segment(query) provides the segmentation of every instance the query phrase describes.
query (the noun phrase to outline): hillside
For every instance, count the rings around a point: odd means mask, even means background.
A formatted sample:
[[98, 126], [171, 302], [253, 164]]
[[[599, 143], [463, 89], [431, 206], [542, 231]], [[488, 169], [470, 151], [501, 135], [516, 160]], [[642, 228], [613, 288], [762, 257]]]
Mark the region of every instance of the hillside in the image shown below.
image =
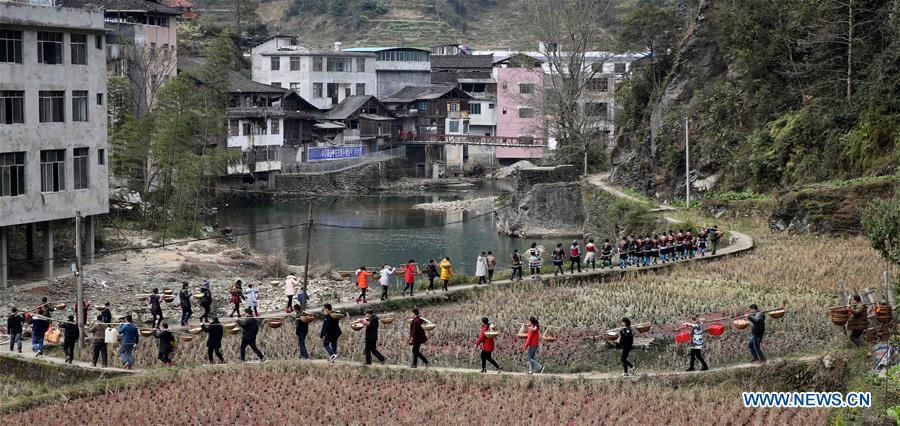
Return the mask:
[[618, 92], [624, 112], [617, 123], [619, 136], [612, 154], [612, 181], [665, 199], [684, 198], [685, 118], [689, 118], [690, 151], [692, 192], [771, 194], [796, 186], [895, 174], [900, 155], [900, 1], [807, 2], [800, 0], [718, 1], [703, 1], [689, 28], [668, 56], [662, 55], [657, 66], [665, 70], [659, 87], [655, 88], [647, 69], [633, 73]]
[[[298, 35], [305, 45], [329, 46], [336, 41], [341, 41], [346, 46], [393, 46], [397, 45], [423, 47], [446, 43], [464, 43], [480, 49], [535, 49], [536, 43], [521, 16], [522, 0], [261, 0], [253, 1], [247, 0], [242, 7], [242, 20], [249, 22], [256, 19], [267, 26], [269, 33]], [[205, 20], [232, 26], [236, 19], [233, 0], [197, 0], [198, 8]], [[617, 12], [634, 2], [619, 2], [606, 25], [614, 25]]]

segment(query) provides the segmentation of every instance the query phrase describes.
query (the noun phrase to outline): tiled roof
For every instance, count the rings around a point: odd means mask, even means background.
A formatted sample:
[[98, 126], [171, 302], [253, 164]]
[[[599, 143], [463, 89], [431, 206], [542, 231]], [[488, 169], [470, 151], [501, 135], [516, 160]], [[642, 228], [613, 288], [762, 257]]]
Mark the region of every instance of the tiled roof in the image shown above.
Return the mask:
[[326, 113], [325, 118], [329, 120], [343, 120], [348, 118], [368, 102], [368, 101], [374, 97], [370, 95], [357, 95], [353, 96], [347, 97], [344, 100]]
[[432, 55], [431, 60], [432, 68], [491, 68], [493, 63], [493, 55]]
[[60, 7], [98, 9], [106, 11], [151, 12], [169, 15], [181, 15], [181, 11], [173, 8], [154, 0], [56, 0], [56, 5]]
[[[418, 100], [427, 100], [439, 98], [456, 89], [456, 85], [447, 85], [434, 84], [425, 86], [406, 86], [382, 99], [382, 102], [389, 103], [406, 103]], [[463, 96], [468, 96], [464, 92], [458, 91]]]
[[[235, 71], [228, 71], [229, 92], [234, 93], [257, 93], [286, 94], [292, 92], [288, 89], [280, 88], [254, 81], [246, 77]], [[179, 71], [190, 73], [193, 78], [200, 80], [196, 73], [191, 73], [191, 71], [202, 66], [203, 62], [203, 58], [178, 57], [178, 67]]]

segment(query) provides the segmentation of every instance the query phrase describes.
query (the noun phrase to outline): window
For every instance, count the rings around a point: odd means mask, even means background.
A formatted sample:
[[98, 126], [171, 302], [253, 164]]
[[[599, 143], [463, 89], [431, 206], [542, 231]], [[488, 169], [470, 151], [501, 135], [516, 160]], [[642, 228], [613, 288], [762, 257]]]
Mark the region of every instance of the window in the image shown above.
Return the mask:
[[482, 105], [479, 103], [470, 103], [469, 106], [469, 113], [474, 115], [478, 115], [481, 114], [482, 109]]
[[365, 64], [365, 58], [356, 58], [356, 71], [359, 72], [364, 72], [366, 71]]
[[323, 83], [313, 83], [313, 97], [316, 98], [322, 98], [323, 96]]
[[529, 94], [533, 93], [533, 84], [531, 83], [519, 83], [519, 93], [522, 94]]
[[321, 57], [313, 57], [312, 62], [312, 71], [316, 71], [320, 72], [323, 71], [323, 58]]
[[508, 111], [507, 108], [503, 108], [502, 110], [502, 114], [505, 115], [509, 112]]
[[0, 30], [0, 63], [22, 63], [22, 31], [6, 30]]
[[614, 72], [619, 73], [625, 73], [626, 71], [626, 63], [618, 62], [614, 64]]
[[88, 121], [88, 91], [72, 91], [72, 105], [73, 121], [78, 122], [84, 122]]
[[495, 104], [493, 103], [489, 103], [488, 106], [489, 109], [495, 109]]
[[449, 105], [449, 111], [452, 112], [459, 112], [460, 108], [460, 106], [459, 102], [450, 102]]
[[295, 92], [299, 92], [300, 88], [300, 83], [298, 82], [292, 82], [289, 84], [290, 90], [291, 90]]
[[251, 129], [249, 121], [245, 121], [241, 123], [242, 131], [242, 135], [247, 136], [251, 135]]
[[96, 101], [98, 106], [102, 106], [103, 104], [103, 96], [105, 96], [101, 93], [97, 93], [96, 96]]
[[420, 101], [419, 100], [417, 109], [420, 111], [428, 111], [428, 102], [426, 101]]
[[329, 57], [327, 60], [327, 66], [326, 70], [330, 72], [348, 72], [352, 71], [352, 58], [338, 58]]
[[463, 132], [464, 134], [468, 134], [469, 132], [469, 121], [467, 120], [465, 120], [461, 123], [463, 123]]
[[607, 117], [607, 103], [585, 103], [585, 115], [592, 117]]
[[521, 118], [533, 118], [534, 116], [534, 109], [532, 108], [524, 107], [520, 107], [518, 110], [518, 117]]
[[65, 150], [44, 150], [40, 152], [41, 170], [41, 191], [46, 193], [51, 192], [60, 192], [65, 191], [66, 187], [65, 182]]
[[460, 129], [460, 124], [459, 120], [449, 120], [448, 131], [447, 133], [456, 134], [454, 133], [459, 133]]
[[270, 58], [271, 68], [272, 71], [276, 71], [280, 70], [280, 57], [276, 56], [274, 56]]
[[355, 87], [356, 91], [356, 95], [365, 95], [365, 83], [356, 83]]
[[106, 164], [106, 156], [105, 149], [98, 149], [98, 165], [102, 165], [101, 166]]
[[96, 35], [95, 38], [95, 48], [98, 49], [102, 49], [103, 47], [103, 36], [101, 35]]
[[70, 47], [71, 55], [70, 60], [73, 65], [87, 65], [87, 35], [83, 34], [70, 34]]
[[240, 136], [240, 121], [238, 120], [229, 120], [229, 135], [232, 136]]
[[271, 82], [271, 86], [278, 88], [280, 88], [282, 87], [282, 83], [280, 82]]
[[599, 73], [603, 72], [603, 62], [593, 62], [595, 63], [591, 63], [591, 71], [594, 73]]
[[25, 194], [25, 152], [0, 153], [0, 197], [16, 196]]
[[290, 60], [290, 70], [293, 71], [299, 71], [300, 69], [300, 57], [290, 57], [289, 62]]
[[47, 32], [37, 32], [38, 46], [38, 63], [45, 64], [52, 64], [57, 65], [63, 63], [63, 33]]
[[271, 134], [274, 135], [278, 135], [280, 132], [280, 120], [278, 119], [271, 119]]
[[42, 123], [59, 123], [64, 122], [64, 117], [65, 113], [64, 108], [64, 103], [65, 91], [39, 91], [39, 121]]
[[24, 91], [0, 91], [0, 125], [9, 124], [24, 124]]
[[74, 189], [76, 190], [89, 188], [89, 149], [85, 147], [86, 148], [73, 148], [73, 155], [74, 181]]
[[502, 89], [504, 90], [508, 90], [508, 85], [505, 81], [503, 84], [502, 82]]
[[151, 42], [150, 45], [150, 58], [153, 58], [150, 60], [156, 59], [157, 45], [157, 43], [153, 42]]
[[350, 97], [352, 94], [351, 87], [347, 86], [349, 87], [345, 87], [345, 97]]
[[587, 90], [595, 92], [608, 92], [608, 79], [604, 77], [605, 78], [595, 78], [590, 80], [587, 85]]

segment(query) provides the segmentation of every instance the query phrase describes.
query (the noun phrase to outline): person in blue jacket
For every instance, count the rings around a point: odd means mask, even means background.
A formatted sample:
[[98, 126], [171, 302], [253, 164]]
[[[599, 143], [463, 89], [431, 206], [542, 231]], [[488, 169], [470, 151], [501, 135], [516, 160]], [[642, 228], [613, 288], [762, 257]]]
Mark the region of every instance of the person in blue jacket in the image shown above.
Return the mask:
[[134, 363], [133, 352], [134, 348], [139, 341], [140, 336], [136, 325], [133, 321], [133, 317], [130, 314], [126, 316], [126, 324], [121, 324], [118, 328], [118, 333], [122, 336], [122, 340], [119, 351], [119, 356], [123, 363], [123, 368], [127, 369], [131, 369]]
[[32, 348], [35, 355], [37, 357], [43, 356], [44, 338], [45, 334], [48, 330], [50, 325], [49, 319], [44, 316], [47, 309], [43, 307], [37, 310], [36, 314], [31, 317], [29, 321], [32, 327]]

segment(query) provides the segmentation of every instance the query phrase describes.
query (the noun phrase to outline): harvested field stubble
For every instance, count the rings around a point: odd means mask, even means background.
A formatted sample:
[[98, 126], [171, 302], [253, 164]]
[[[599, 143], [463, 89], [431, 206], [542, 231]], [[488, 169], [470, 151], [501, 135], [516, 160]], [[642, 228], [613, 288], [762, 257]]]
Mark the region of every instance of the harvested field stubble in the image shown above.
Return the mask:
[[6, 416], [8, 424], [58, 424], [59, 419], [71, 419], [83, 424], [278, 424], [300, 421], [318, 424], [477, 424], [501, 419], [509, 424], [608, 424], [617, 420], [637, 424], [824, 424], [830, 411], [823, 409], [744, 409], [740, 403], [740, 389], [702, 386], [675, 389], [644, 383], [607, 384], [499, 378], [480, 380], [459, 376], [443, 376], [435, 372], [412, 372], [342, 366], [338, 368], [294, 363], [272, 363], [211, 370], [187, 370], [146, 380], [150, 386], [128, 386], [118, 392], [101, 394], [83, 399], [45, 406]]

